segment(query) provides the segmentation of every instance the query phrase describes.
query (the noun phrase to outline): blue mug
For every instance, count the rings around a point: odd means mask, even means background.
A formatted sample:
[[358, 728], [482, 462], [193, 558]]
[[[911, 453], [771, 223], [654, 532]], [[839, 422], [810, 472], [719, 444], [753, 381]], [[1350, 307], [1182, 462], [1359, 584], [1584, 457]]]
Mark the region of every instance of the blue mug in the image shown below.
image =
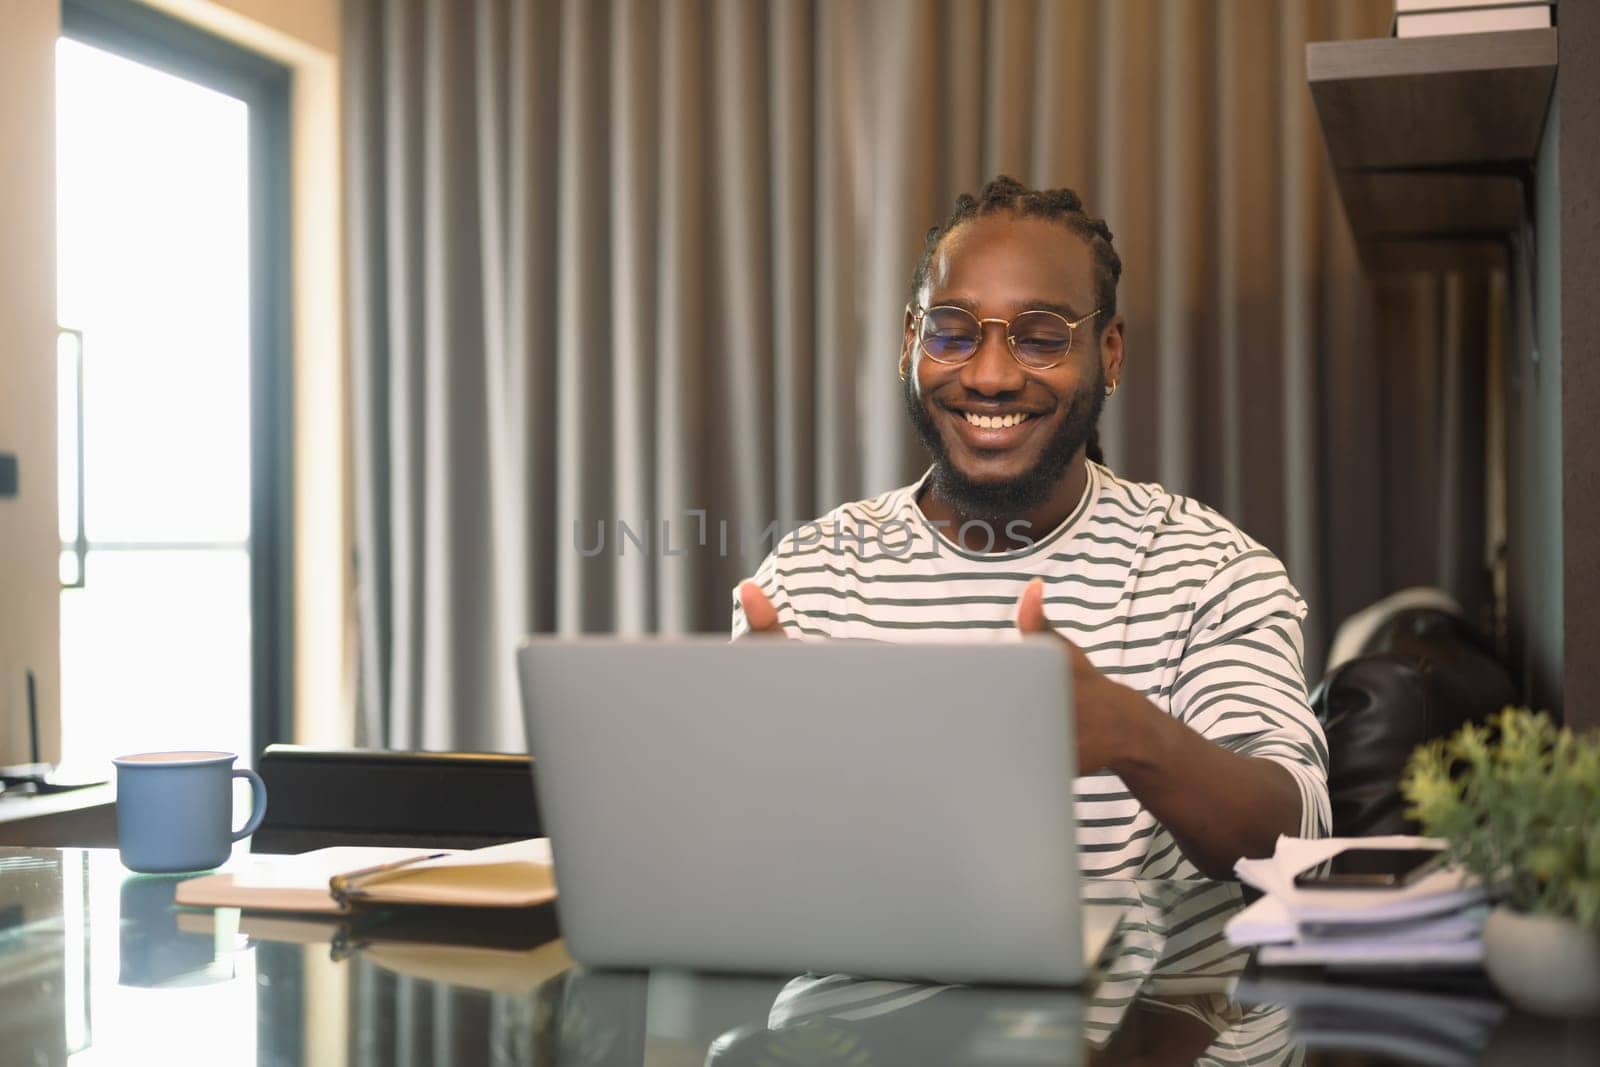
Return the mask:
[[[123, 864], [131, 870], [146, 873], [170, 873], [213, 869], [228, 859], [232, 844], [257, 830], [265, 813], [267, 800], [264, 782], [253, 770], [232, 767], [237, 755], [218, 751], [172, 751], [130, 755], [116, 758], [118, 844]], [[243, 777], [252, 785], [252, 813], [244, 828], [232, 831], [232, 779]]]

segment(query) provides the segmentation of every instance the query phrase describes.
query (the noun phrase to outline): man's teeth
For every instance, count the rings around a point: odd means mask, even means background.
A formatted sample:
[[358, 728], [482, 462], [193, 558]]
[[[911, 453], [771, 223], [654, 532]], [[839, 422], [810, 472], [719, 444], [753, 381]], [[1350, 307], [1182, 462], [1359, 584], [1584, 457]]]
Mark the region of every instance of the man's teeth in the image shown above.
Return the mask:
[[982, 428], [1008, 428], [1019, 424], [1031, 416], [1026, 413], [1012, 413], [1000, 416], [988, 416], [965, 412], [965, 418], [970, 424]]

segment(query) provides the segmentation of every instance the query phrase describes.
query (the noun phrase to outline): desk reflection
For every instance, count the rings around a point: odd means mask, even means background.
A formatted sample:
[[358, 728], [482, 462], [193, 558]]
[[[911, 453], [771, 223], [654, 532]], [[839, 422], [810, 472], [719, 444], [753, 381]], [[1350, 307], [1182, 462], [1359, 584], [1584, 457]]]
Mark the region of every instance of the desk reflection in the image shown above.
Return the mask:
[[159, 875], [133, 875], [122, 882], [119, 897], [119, 984], [130, 987], [156, 988], [175, 983], [195, 985], [229, 981], [234, 977], [234, 945], [218, 945], [219, 931], [215, 922], [180, 925], [178, 913], [174, 909], [174, 894], [183, 876]]
[[70, 972], [73, 962], [81, 964], [81, 956], [66, 951], [62, 936], [64, 904], [83, 911], [81, 889], [64, 879], [62, 866], [53, 855], [0, 849], [0, 967], [0, 1050], [28, 1050], [42, 1063], [64, 1062], [76, 1036], [81, 1047], [82, 1017], [68, 992], [73, 976]]
[[1227, 947], [1221, 927], [1242, 904], [1237, 886], [1209, 883], [1101, 882], [1088, 890], [1099, 905], [1125, 907], [1124, 919], [1087, 991], [931, 985], [832, 975], [804, 975], [785, 980], [665, 972], [637, 973], [574, 971], [566, 977], [562, 996], [558, 1062], [564, 1066], [631, 1067], [660, 1056], [672, 1062], [702, 1061], [709, 1065], [880, 1064], [1263, 1064], [1286, 1062], [1295, 1051], [1283, 1008], [1242, 1008], [1229, 1001], [1228, 990], [1247, 962], [1247, 954]]
[[1406, 992], [1351, 982], [1246, 970], [1247, 953], [1229, 948], [1221, 929], [1243, 904], [1237, 885], [1205, 882], [1093, 882], [1085, 889], [1095, 905], [1122, 908], [1122, 920], [1088, 985], [1076, 990], [929, 985], [826, 973], [751, 977], [673, 971], [611, 972], [575, 968], [565, 952], [552, 908], [511, 915], [368, 912], [346, 921], [171, 909], [174, 879], [140, 878], [122, 870], [114, 852], [0, 849], [0, 1064], [186, 1063], [376, 1067], [457, 1063], [506, 1065], [849, 1064], [1267, 1064], [1295, 1062], [1459, 1064], [1593, 1063], [1597, 1023], [1559, 1024], [1518, 1016], [1479, 993], [1418, 984]]

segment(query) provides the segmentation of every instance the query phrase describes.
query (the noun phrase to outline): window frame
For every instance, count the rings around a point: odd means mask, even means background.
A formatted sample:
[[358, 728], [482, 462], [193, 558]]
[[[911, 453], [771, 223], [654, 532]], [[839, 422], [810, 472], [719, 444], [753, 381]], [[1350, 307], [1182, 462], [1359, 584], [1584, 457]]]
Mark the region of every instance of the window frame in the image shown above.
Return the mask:
[[61, 0], [61, 35], [164, 71], [243, 100], [249, 108], [250, 444], [251, 764], [269, 744], [291, 740], [294, 719], [293, 428], [291, 185], [292, 179], [290, 94], [293, 74], [288, 67], [172, 17], [128, 0]]

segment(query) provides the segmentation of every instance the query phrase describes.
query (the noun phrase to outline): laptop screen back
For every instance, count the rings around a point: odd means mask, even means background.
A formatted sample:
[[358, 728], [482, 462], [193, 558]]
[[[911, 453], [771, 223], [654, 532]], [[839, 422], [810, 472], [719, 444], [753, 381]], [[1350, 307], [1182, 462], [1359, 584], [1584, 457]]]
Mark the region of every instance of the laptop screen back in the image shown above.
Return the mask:
[[652, 966], [791, 973], [818, 971], [970, 982], [1073, 983], [1083, 976], [1073, 796], [1074, 756], [1067, 659], [1048, 638], [1000, 643], [900, 645], [707, 638], [653, 641], [529, 639], [520, 654], [523, 695], [541, 810], [553, 841], [562, 930], [573, 957], [592, 966]]

